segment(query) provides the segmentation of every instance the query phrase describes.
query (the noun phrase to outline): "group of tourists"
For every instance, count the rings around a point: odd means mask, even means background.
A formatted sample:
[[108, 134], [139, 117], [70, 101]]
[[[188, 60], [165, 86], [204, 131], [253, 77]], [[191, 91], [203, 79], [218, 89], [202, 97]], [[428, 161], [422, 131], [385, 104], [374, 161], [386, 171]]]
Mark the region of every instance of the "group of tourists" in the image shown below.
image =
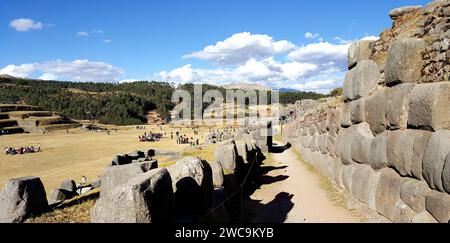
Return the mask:
[[158, 142], [163, 138], [163, 134], [161, 133], [156, 133], [150, 132], [149, 134], [145, 133], [144, 134], [139, 136], [139, 141], [142, 142]]
[[36, 149], [34, 146], [29, 147], [27, 146], [25, 147], [21, 147], [17, 149], [15, 148], [9, 147], [5, 147], [4, 150], [6, 155], [19, 155], [31, 153], [36, 153], [41, 152], [41, 149], [39, 145]]

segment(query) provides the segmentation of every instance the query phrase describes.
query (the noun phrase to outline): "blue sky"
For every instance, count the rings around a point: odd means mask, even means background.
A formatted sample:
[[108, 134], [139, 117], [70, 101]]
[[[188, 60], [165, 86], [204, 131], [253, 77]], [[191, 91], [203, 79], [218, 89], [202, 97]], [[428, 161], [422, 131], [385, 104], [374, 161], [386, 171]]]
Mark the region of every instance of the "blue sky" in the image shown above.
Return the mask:
[[36, 78], [82, 81], [115, 81], [142, 79], [154, 79], [172, 81], [177, 83], [190, 82], [205, 82], [219, 84], [242, 82], [252, 82], [275, 87], [286, 87], [323, 92], [341, 84], [345, 70], [345, 50], [351, 41], [363, 38], [373, 38], [392, 24], [387, 14], [392, 8], [408, 5], [424, 5], [429, 1], [417, 0], [386, 0], [368, 1], [346, 0], [339, 1], [321, 0], [217, 0], [213, 1], [199, 0], [71, 0], [1, 0], [0, 5], [0, 73]]

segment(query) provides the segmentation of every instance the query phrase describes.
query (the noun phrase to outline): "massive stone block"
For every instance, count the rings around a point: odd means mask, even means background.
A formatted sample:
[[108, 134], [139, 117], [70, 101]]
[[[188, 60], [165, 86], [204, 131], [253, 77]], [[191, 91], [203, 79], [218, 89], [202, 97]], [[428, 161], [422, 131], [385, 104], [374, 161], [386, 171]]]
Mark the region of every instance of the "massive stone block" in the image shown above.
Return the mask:
[[400, 190], [402, 179], [394, 170], [388, 168], [382, 170], [377, 189], [376, 194], [376, 204], [377, 212], [384, 216], [393, 222], [396, 211], [396, 205], [400, 198]]
[[423, 128], [428, 130], [437, 131], [443, 129], [450, 129], [450, 87], [450, 82], [440, 82], [438, 83], [420, 84], [415, 86], [412, 92], [410, 99], [408, 119], [408, 125], [417, 128]]
[[446, 160], [444, 166], [442, 178], [443, 178], [443, 184], [444, 188], [447, 193], [450, 193], [450, 151], [446, 158]]
[[435, 218], [441, 223], [449, 223], [450, 221], [450, 195], [444, 193], [440, 193], [435, 191], [433, 191], [427, 196], [426, 201], [426, 207], [427, 209], [431, 214]]
[[172, 182], [169, 174], [165, 168], [150, 171], [134, 178], [125, 184], [115, 188], [112, 192], [105, 196], [100, 198], [96, 203], [91, 213], [91, 221], [94, 223], [165, 223], [171, 222], [172, 218], [173, 202], [173, 197]]
[[352, 146], [351, 133], [351, 129], [349, 128], [347, 129], [341, 129], [341, 130], [336, 139], [335, 146], [336, 144], [336, 150], [339, 154], [340, 157], [343, 164], [348, 165], [352, 163], [353, 163], [352, 154]]
[[427, 131], [415, 130], [405, 130], [403, 131], [396, 131], [389, 133], [387, 149], [388, 161], [389, 166], [396, 169], [402, 176], [414, 177], [418, 179], [422, 178], [419, 173], [420, 173], [422, 166], [422, 162], [423, 154], [425, 150], [425, 144], [431, 134]]
[[147, 162], [143, 163], [138, 163], [123, 165], [110, 166], [106, 168], [101, 178], [101, 184], [100, 189], [101, 193], [101, 197], [113, 191], [115, 188], [128, 182], [132, 179], [138, 176], [151, 170], [153, 163], [151, 162]]
[[175, 194], [175, 201], [177, 214], [188, 214], [191, 216], [202, 211], [208, 210], [211, 208], [213, 200], [213, 187], [212, 170], [208, 163], [197, 158], [190, 157], [186, 157], [175, 164], [167, 168], [172, 179], [173, 190]]
[[365, 122], [365, 101], [364, 99], [360, 99], [349, 103], [350, 113], [350, 117], [352, 124], [358, 124], [364, 122]]
[[353, 69], [348, 72], [344, 80], [344, 85], [343, 98], [347, 101], [351, 100], [355, 100], [366, 97], [377, 88], [378, 83], [381, 78], [381, 73], [378, 65], [372, 60], [363, 60]]
[[216, 162], [212, 162], [211, 165], [213, 179], [213, 183], [214, 187], [219, 188], [223, 187], [224, 181], [224, 174], [223, 169], [220, 163]]
[[370, 166], [366, 165], [358, 165], [354, 171], [352, 177], [351, 191], [354, 196], [363, 203], [368, 204], [369, 201], [367, 193], [366, 194], [367, 184], [371, 173], [371, 169]]
[[66, 180], [62, 182], [59, 188], [59, 189], [64, 190], [68, 192], [70, 192], [75, 193], [77, 188], [76, 183], [75, 181], [71, 180]]
[[413, 179], [405, 179], [402, 183], [400, 191], [400, 196], [402, 201], [418, 213], [422, 212], [422, 211], [426, 210], [425, 202], [427, 196], [431, 191], [426, 183]]
[[386, 131], [385, 132], [377, 136], [372, 140], [370, 148], [369, 161], [369, 162], [373, 169], [377, 170], [385, 168], [388, 164], [387, 149], [388, 133], [390, 132]]
[[423, 157], [423, 174], [425, 181], [427, 181], [431, 188], [444, 192], [443, 181], [443, 176], [444, 166], [446, 158], [450, 151], [450, 130], [442, 130], [437, 132], [433, 133], [429, 141]]
[[350, 116], [350, 104], [348, 103], [344, 103], [342, 106], [342, 111], [340, 117], [340, 123], [342, 127], [347, 128], [351, 126], [352, 124]]
[[352, 160], [362, 164], [369, 164], [370, 158], [369, 158], [372, 140], [374, 137], [370, 129], [370, 126], [366, 123], [360, 123], [362, 124], [355, 125], [351, 127], [351, 148]]
[[237, 166], [237, 155], [236, 148], [234, 144], [229, 144], [231, 145], [224, 145], [218, 146], [215, 152], [215, 161], [221, 164], [225, 172], [233, 173], [236, 170]]
[[37, 216], [47, 210], [48, 203], [45, 190], [41, 180], [37, 177], [24, 177], [22, 178], [12, 179], [7, 182], [4, 188], [0, 193], [0, 223], [23, 223], [28, 217]]
[[402, 38], [391, 43], [388, 49], [387, 60], [385, 68], [385, 78], [386, 82], [390, 87], [399, 83], [416, 83], [421, 81], [421, 71], [423, 67], [423, 62], [422, 53], [425, 48], [425, 43], [423, 40], [415, 38]]
[[420, 180], [423, 180], [423, 157], [426, 149], [428, 145], [429, 140], [432, 134], [431, 132], [427, 132], [423, 131], [425, 132], [416, 132], [415, 134], [415, 138], [413, 150], [412, 165], [411, 167], [412, 171], [412, 176]]
[[369, 60], [372, 54], [372, 45], [374, 41], [367, 40], [363, 40], [363, 41], [354, 42], [350, 47], [348, 53], [348, 68], [351, 69], [357, 65], [360, 62], [364, 60]]
[[365, 99], [365, 118], [371, 129], [374, 134], [377, 135], [383, 133], [386, 129], [388, 122], [385, 115], [387, 107], [385, 103], [386, 97], [385, 90], [377, 90], [374, 94], [370, 96]]
[[[403, 84], [390, 88], [386, 89], [386, 93], [387, 103], [383, 104], [386, 106], [386, 118], [388, 122], [388, 125], [391, 130], [402, 129], [406, 129], [408, 124], [408, 116], [410, 96], [414, 85], [412, 84]], [[380, 101], [379, 101], [381, 103], [385, 103]]]

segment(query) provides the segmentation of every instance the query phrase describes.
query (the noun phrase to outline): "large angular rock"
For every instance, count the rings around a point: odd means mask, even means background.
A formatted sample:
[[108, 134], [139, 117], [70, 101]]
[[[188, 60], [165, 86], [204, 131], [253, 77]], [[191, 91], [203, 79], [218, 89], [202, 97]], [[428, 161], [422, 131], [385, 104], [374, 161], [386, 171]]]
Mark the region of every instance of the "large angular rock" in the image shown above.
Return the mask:
[[427, 196], [431, 191], [426, 183], [413, 179], [407, 179], [402, 182], [400, 193], [401, 200], [419, 214], [422, 211], [426, 210], [425, 204]]
[[339, 158], [340, 157], [343, 164], [348, 165], [354, 162], [352, 159], [352, 149], [351, 130], [350, 128], [348, 129], [342, 129], [338, 135], [335, 142], [336, 146], [336, 150], [339, 154]]
[[390, 15], [391, 19], [395, 20], [404, 15], [408, 13], [411, 13], [416, 11], [420, 9], [421, 9], [422, 6], [421, 5], [418, 5], [414, 6], [406, 6], [394, 9], [389, 12], [389, 17]]
[[231, 145], [226, 145], [218, 146], [215, 152], [215, 161], [221, 164], [222, 167], [226, 173], [225, 174], [233, 173], [237, 168], [237, 153], [236, 148], [234, 144], [229, 144]]
[[444, 188], [447, 193], [450, 193], [450, 153], [449, 153], [446, 158], [446, 160], [444, 166], [442, 178], [443, 178], [443, 184]]
[[362, 164], [369, 164], [370, 158], [369, 159], [370, 154], [371, 144], [372, 140], [374, 137], [370, 129], [370, 126], [366, 123], [362, 123], [357, 125], [352, 126], [351, 131], [351, 144], [352, 142], [351, 148], [352, 160]]
[[389, 132], [387, 131], [377, 136], [373, 139], [372, 140], [370, 150], [369, 158], [369, 162], [373, 169], [377, 170], [385, 168], [388, 164], [387, 149], [388, 134]]
[[12, 179], [7, 182], [5, 187], [0, 193], [0, 223], [23, 223], [28, 217], [37, 216], [47, 210], [48, 204], [45, 190], [41, 180], [37, 177], [24, 177], [22, 178]]
[[66, 180], [62, 182], [59, 188], [59, 189], [64, 190], [68, 192], [70, 192], [75, 193], [77, 189], [76, 182], [72, 180]]
[[384, 101], [386, 100], [386, 95], [384, 90], [377, 90], [374, 94], [370, 96], [365, 99], [365, 118], [371, 129], [373, 134], [377, 135], [383, 133], [386, 129], [388, 122], [385, 115], [387, 107]]
[[414, 87], [410, 99], [408, 119], [408, 125], [417, 128], [425, 129], [433, 131], [437, 131], [443, 129], [450, 129], [450, 87], [450, 82], [438, 82], [440, 83], [419, 84]]
[[415, 38], [402, 38], [391, 43], [388, 49], [387, 60], [385, 68], [385, 80], [388, 86], [392, 86], [401, 83], [416, 83], [421, 81], [421, 71], [423, 67], [423, 62], [422, 53], [425, 48], [425, 43], [423, 40]]
[[427, 209], [431, 214], [435, 218], [441, 223], [449, 223], [450, 221], [450, 195], [444, 193], [440, 193], [435, 191], [433, 191], [427, 196], [426, 201], [426, 207]]
[[[413, 88], [414, 88], [414, 84], [403, 84], [390, 88], [386, 89], [386, 93], [387, 103], [383, 104], [386, 106], [386, 113], [385, 115], [388, 122], [388, 125], [391, 130], [402, 129], [406, 129], [408, 124], [408, 116], [410, 96]], [[383, 101], [379, 103], [384, 103]]]
[[172, 218], [173, 202], [173, 194], [171, 177], [165, 168], [161, 168], [140, 175], [134, 178], [125, 184], [115, 188], [112, 192], [105, 196], [100, 198], [96, 203], [91, 213], [91, 221], [94, 223], [166, 223], [171, 222]]
[[66, 200], [72, 199], [73, 198], [79, 195], [75, 192], [71, 192], [64, 190], [60, 189], [56, 189], [51, 193], [49, 203], [51, 205], [63, 202]]
[[402, 131], [396, 131], [389, 133], [388, 140], [387, 151], [389, 166], [395, 169], [403, 176], [414, 177], [418, 179], [423, 178], [417, 173], [420, 173], [422, 166], [422, 162], [423, 154], [425, 150], [425, 143], [428, 139], [431, 134], [427, 131], [415, 130], [406, 130]]
[[213, 184], [215, 188], [219, 188], [223, 187], [224, 181], [224, 173], [221, 164], [217, 162], [212, 162], [211, 165], [212, 172], [213, 178]]
[[411, 170], [412, 168], [412, 175], [413, 177], [418, 179], [419, 180], [423, 180], [423, 157], [426, 149], [428, 145], [429, 140], [433, 133], [424, 131], [422, 132], [416, 132], [415, 135], [416, 136], [414, 142], [413, 152], [412, 163]]
[[368, 204], [369, 201], [368, 196], [366, 192], [367, 184], [371, 173], [371, 169], [370, 166], [366, 165], [358, 165], [354, 171], [352, 177], [351, 191], [354, 196], [359, 200], [365, 204]]
[[402, 179], [394, 170], [386, 168], [388, 169], [382, 169], [376, 193], [376, 204], [377, 212], [393, 222], [396, 211], [396, 205], [400, 198], [400, 190]]
[[438, 223], [438, 221], [427, 211], [423, 211], [415, 215], [412, 220], [412, 223]]
[[367, 40], [361, 40], [363, 41], [354, 42], [350, 47], [348, 53], [348, 68], [351, 69], [357, 65], [360, 62], [364, 60], [369, 60], [372, 54], [372, 45], [375, 41]]
[[195, 221], [199, 215], [207, 211], [212, 207], [213, 199], [213, 186], [212, 169], [208, 163], [197, 158], [191, 157], [186, 157], [175, 164], [166, 168], [168, 170], [172, 179], [173, 190], [175, 194], [175, 210], [178, 217], [188, 218]]
[[343, 128], [347, 128], [351, 126], [352, 124], [350, 116], [350, 104], [348, 103], [344, 103], [342, 107], [342, 111], [340, 117], [340, 124]]
[[379, 181], [381, 177], [381, 171], [374, 171], [372, 169], [365, 189], [366, 196], [368, 200], [368, 207], [374, 211], [377, 211], [376, 200], [376, 195], [378, 188]]
[[152, 162], [147, 162], [143, 163], [139, 163], [123, 165], [114, 166], [110, 166], [106, 168], [101, 178], [101, 184], [100, 189], [101, 193], [101, 197], [113, 191], [115, 188], [125, 184], [134, 178], [151, 170], [153, 165]]
[[429, 141], [423, 157], [423, 174], [425, 181], [427, 181], [431, 188], [444, 192], [443, 181], [443, 176], [444, 166], [446, 158], [450, 151], [450, 130], [442, 130], [437, 132], [433, 133]]
[[365, 101], [364, 99], [360, 99], [349, 103], [350, 113], [350, 117], [352, 124], [358, 124], [364, 122], [365, 122]]
[[343, 97], [345, 101], [354, 100], [366, 97], [377, 88], [378, 83], [381, 78], [381, 73], [378, 65], [372, 60], [363, 60], [354, 68], [348, 72], [344, 80], [344, 86]]

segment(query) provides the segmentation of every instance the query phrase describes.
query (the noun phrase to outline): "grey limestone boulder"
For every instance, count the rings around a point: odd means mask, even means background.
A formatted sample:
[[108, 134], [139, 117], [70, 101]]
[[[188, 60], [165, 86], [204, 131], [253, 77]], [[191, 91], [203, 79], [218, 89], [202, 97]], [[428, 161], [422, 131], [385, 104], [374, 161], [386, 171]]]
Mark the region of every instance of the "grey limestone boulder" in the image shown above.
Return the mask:
[[8, 181], [2, 191], [0, 191], [0, 223], [23, 223], [28, 217], [37, 216], [46, 211], [48, 206], [48, 203], [45, 190], [42, 181], [37, 177], [24, 177], [22, 178], [12, 179]]

